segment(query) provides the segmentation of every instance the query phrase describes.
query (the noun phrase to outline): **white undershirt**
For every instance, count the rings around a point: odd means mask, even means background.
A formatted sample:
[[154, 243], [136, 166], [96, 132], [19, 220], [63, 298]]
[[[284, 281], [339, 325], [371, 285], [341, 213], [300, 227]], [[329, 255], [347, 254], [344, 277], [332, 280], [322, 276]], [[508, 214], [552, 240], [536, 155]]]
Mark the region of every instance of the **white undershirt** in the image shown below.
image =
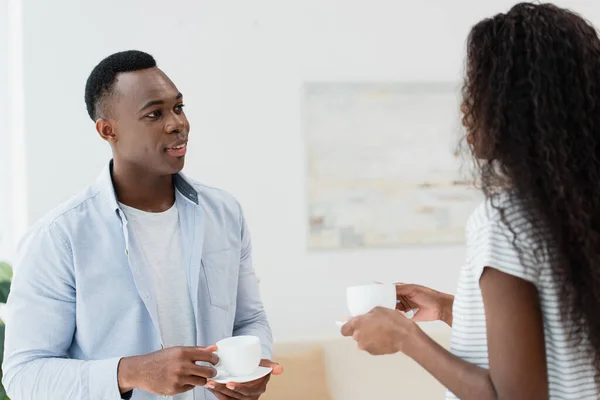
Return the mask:
[[[141, 248], [154, 286], [157, 305], [159, 327], [165, 348], [176, 346], [195, 346], [195, 319], [189, 293], [187, 275], [182, 256], [181, 233], [176, 203], [165, 212], [154, 213], [142, 211], [122, 204], [120, 205], [127, 218], [129, 224]], [[188, 392], [172, 397], [177, 400], [193, 400], [193, 391]]]

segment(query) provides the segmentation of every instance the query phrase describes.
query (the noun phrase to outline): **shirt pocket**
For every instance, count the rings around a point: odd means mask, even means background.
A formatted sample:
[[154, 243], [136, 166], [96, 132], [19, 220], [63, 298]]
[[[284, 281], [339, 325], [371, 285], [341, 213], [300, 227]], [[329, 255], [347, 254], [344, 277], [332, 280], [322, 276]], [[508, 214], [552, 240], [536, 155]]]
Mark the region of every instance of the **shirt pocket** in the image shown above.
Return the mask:
[[208, 290], [208, 294], [211, 305], [215, 306], [228, 311], [230, 307], [232, 298], [231, 291], [237, 289], [230, 286], [230, 278], [235, 261], [235, 252], [231, 249], [226, 249], [203, 254], [201, 262], [202, 268], [204, 272]]

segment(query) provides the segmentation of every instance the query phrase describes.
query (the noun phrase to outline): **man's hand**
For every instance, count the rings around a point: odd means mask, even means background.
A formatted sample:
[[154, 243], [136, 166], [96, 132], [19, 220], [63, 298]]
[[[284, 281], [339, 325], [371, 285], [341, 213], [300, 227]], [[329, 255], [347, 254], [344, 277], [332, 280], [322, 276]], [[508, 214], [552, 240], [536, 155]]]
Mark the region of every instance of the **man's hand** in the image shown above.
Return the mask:
[[441, 320], [452, 326], [452, 309], [454, 298], [452, 295], [446, 294], [423, 286], [411, 284], [404, 284], [400, 283], [396, 285], [397, 300], [401, 301], [396, 307], [401, 311], [406, 312], [411, 310], [418, 309], [412, 319], [413, 321], [417, 322]]
[[271, 375], [279, 375], [283, 373], [283, 368], [278, 364], [269, 360], [262, 360], [259, 366], [273, 368], [270, 374], [260, 379], [251, 382], [243, 383], [228, 383], [227, 385], [219, 384], [213, 381], [208, 381], [206, 388], [212, 392], [220, 400], [230, 400], [234, 399], [239, 400], [257, 400], [265, 391]]
[[157, 351], [146, 355], [123, 358], [119, 364], [118, 371], [118, 378], [119, 388], [122, 393], [138, 388], [157, 395], [170, 396], [191, 390], [197, 386], [204, 386], [208, 380], [216, 375], [216, 370], [211, 366], [201, 366], [196, 364], [197, 360], [215, 365], [218, 363], [218, 357], [214, 353], [216, 346], [210, 347], [173, 347]]

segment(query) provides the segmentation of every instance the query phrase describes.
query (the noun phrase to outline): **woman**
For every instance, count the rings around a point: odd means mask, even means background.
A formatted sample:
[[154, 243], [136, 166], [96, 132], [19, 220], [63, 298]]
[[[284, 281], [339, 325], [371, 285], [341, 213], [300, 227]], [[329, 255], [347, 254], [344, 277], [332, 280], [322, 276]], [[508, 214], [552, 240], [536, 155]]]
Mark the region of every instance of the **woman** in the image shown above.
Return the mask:
[[[475, 399], [596, 399], [600, 397], [598, 382], [600, 367], [600, 41], [593, 27], [571, 12], [552, 5], [517, 4], [507, 13], [483, 20], [473, 27], [468, 39], [466, 80], [464, 88], [463, 119], [486, 201], [471, 215], [466, 228], [467, 259], [460, 275], [456, 298], [416, 285], [398, 285], [397, 290], [404, 311], [419, 309], [412, 321], [397, 311], [378, 308], [345, 324], [341, 332], [356, 339], [360, 348], [374, 354], [403, 352], [421, 365], [448, 388], [448, 398]], [[444, 320], [453, 327], [450, 353], [425, 335], [414, 321]]]

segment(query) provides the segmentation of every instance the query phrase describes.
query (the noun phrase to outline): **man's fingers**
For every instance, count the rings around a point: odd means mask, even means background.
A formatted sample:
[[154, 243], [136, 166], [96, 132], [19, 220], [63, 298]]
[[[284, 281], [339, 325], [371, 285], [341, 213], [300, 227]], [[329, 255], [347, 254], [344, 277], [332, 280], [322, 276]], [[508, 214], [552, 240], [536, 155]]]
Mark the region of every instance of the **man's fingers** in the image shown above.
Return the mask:
[[204, 386], [209, 378], [195, 375], [188, 375], [181, 381], [186, 385], [184, 386], [189, 386], [193, 388], [197, 386]]
[[206, 386], [209, 389], [215, 393], [220, 393], [226, 396], [226, 398], [231, 399], [244, 400], [246, 396], [244, 394], [233, 391], [227, 388], [226, 385], [220, 384], [213, 381], [209, 381]]
[[187, 392], [194, 389], [196, 386], [192, 384], [187, 383], [183, 383], [185, 384], [179, 385], [176, 388], [177, 394], [179, 394]]
[[270, 368], [272, 369], [271, 374], [274, 375], [281, 375], [283, 372], [283, 367], [279, 364], [275, 362], [268, 360], [263, 359], [260, 363], [260, 366]]
[[230, 383], [225, 386], [230, 390], [239, 393], [247, 397], [251, 397], [256, 396], [263, 394], [266, 390], [266, 385], [270, 379], [270, 375], [265, 376], [265, 377], [258, 380], [246, 383]]
[[229, 400], [229, 398], [224, 395], [221, 394], [217, 392], [215, 392], [211, 390], [211, 391], [215, 396], [218, 400]]
[[245, 400], [246, 398], [246, 396], [241, 393], [236, 392], [231, 390], [226, 387], [224, 387], [221, 391], [221, 393], [225, 394], [227, 396], [232, 399], [241, 400]]
[[211, 353], [215, 352], [217, 350], [217, 346], [216, 345], [213, 345], [209, 346], [204, 346], [206, 347], [200, 346], [191, 346], [185, 347], [188, 349], [194, 352], [194, 351]]
[[187, 348], [188, 353], [193, 361], [197, 361], [208, 362], [214, 365], [218, 363], [219, 359], [217, 355], [213, 352], [216, 350], [216, 346], [212, 346], [208, 347], [191, 347]]
[[208, 379], [214, 378], [217, 374], [217, 373], [216, 369], [212, 367], [202, 366], [194, 364], [191, 364], [186, 372], [190, 375], [191, 375], [203, 378]]
[[219, 400], [230, 400], [235, 399], [224, 394], [216, 391], [214, 390], [210, 390], [209, 388], [209, 391], [213, 393], [217, 398]]

